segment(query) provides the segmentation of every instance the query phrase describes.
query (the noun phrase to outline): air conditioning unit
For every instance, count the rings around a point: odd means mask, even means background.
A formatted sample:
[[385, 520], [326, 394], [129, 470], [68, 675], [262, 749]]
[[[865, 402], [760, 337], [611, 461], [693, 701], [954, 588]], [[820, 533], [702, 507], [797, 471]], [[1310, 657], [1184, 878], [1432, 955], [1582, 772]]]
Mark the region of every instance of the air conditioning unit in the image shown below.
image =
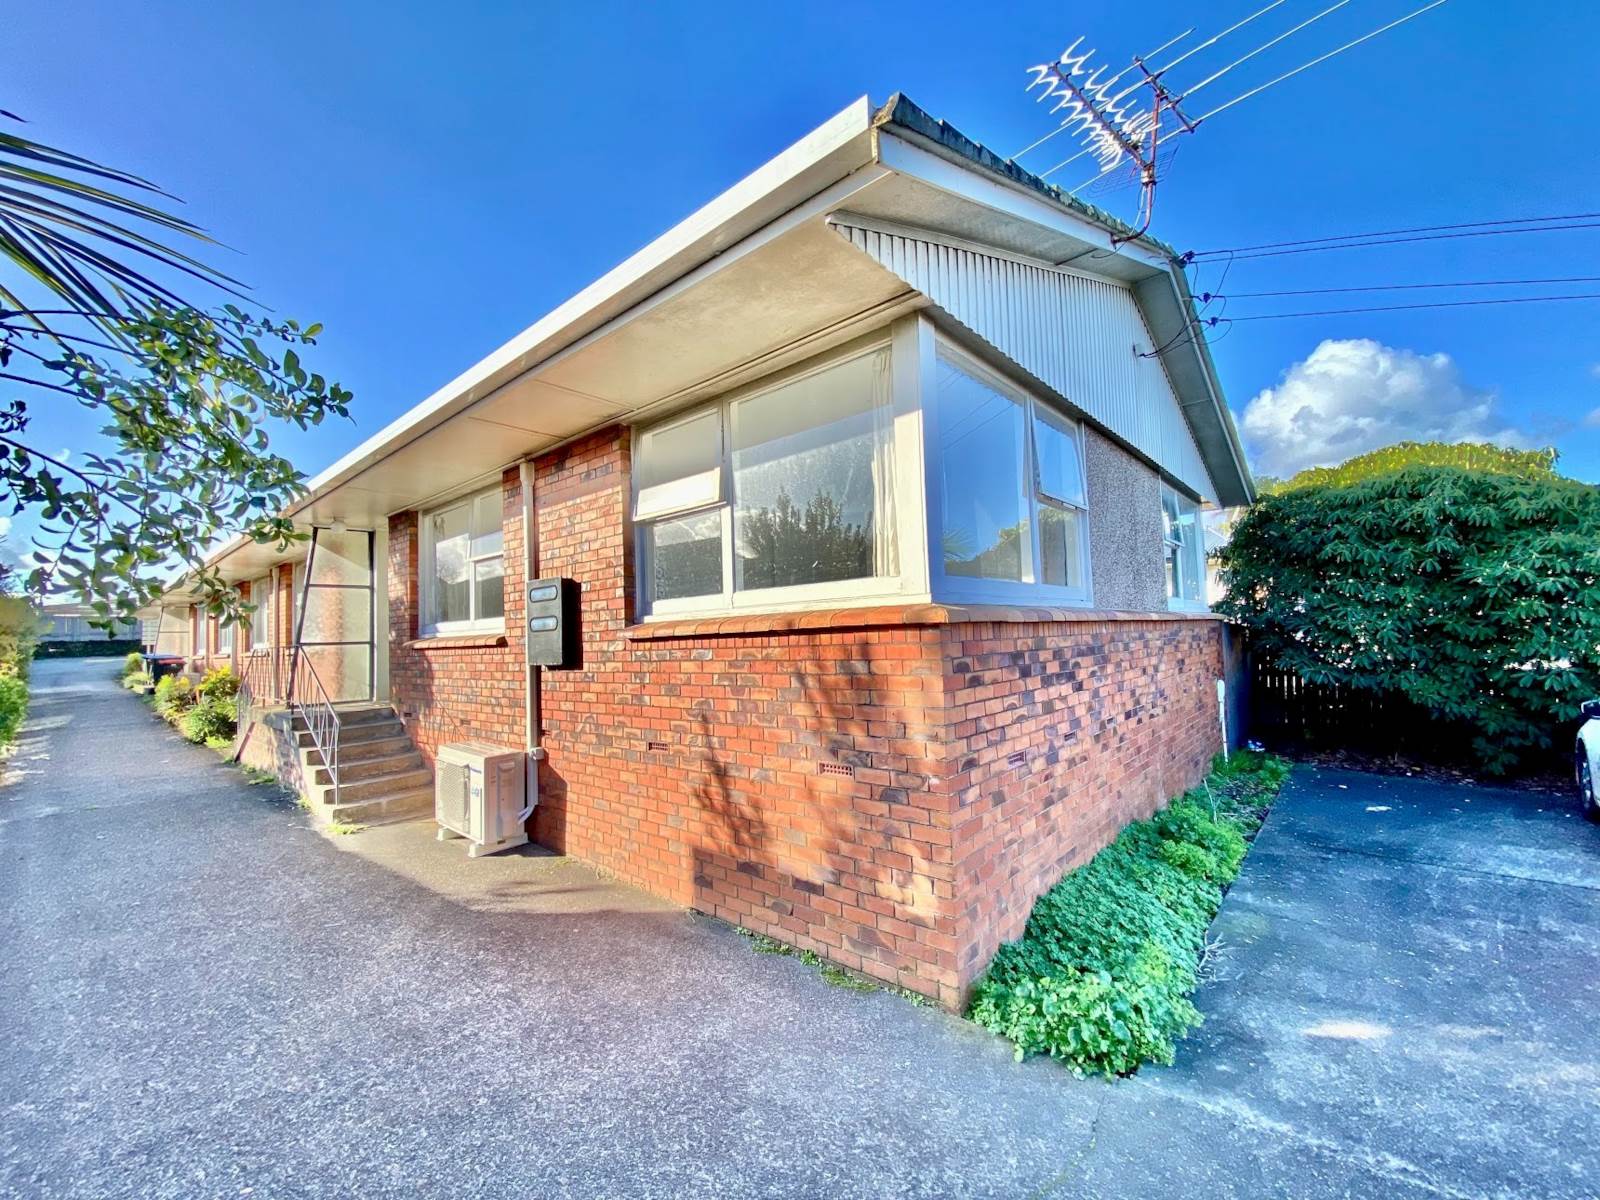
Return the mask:
[[523, 845], [528, 841], [524, 824], [533, 807], [526, 803], [525, 751], [475, 743], [441, 745], [435, 763], [435, 809], [439, 841], [457, 837], [469, 840], [468, 855], [474, 858]]

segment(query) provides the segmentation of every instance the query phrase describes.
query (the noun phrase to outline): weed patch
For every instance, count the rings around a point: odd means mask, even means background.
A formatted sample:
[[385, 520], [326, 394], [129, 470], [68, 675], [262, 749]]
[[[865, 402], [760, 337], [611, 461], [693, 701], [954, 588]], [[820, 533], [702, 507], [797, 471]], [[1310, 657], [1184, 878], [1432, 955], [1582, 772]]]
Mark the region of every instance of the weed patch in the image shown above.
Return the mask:
[[883, 991], [898, 995], [916, 1005], [929, 1004], [928, 998], [909, 990], [882, 984], [828, 962], [813, 951], [793, 947], [766, 935], [736, 926], [735, 931], [750, 941], [752, 948], [758, 953], [771, 954], [793, 958], [810, 967], [815, 968], [822, 979], [830, 985], [857, 992], [870, 992]]
[[1172, 1063], [1177, 1041], [1202, 1019], [1190, 999], [1207, 952], [1206, 931], [1289, 769], [1284, 759], [1243, 751], [1225, 762], [1218, 758], [1206, 780], [1149, 819], [1128, 825], [1113, 843], [1038, 899], [1021, 939], [1001, 947], [975, 991], [969, 1018], [1013, 1041], [1018, 1059], [1034, 1053], [1048, 1053], [1081, 1074], [1124, 1075], [1146, 1062]]

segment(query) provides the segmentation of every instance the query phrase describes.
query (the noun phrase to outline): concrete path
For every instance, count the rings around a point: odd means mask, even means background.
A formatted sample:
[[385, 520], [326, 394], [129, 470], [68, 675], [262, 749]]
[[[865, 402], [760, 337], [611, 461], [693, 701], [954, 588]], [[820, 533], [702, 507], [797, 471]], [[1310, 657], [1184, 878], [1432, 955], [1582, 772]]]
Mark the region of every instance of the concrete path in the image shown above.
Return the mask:
[[830, 986], [794, 960], [756, 954], [726, 927], [678, 912], [557, 857], [532, 853], [470, 863], [414, 825], [326, 837], [274, 789], [250, 786], [209, 752], [183, 743], [111, 682], [112, 662], [40, 662], [33, 711], [0, 805], [0, 1197], [930, 1197], [1593, 1196], [1600, 1188], [1594, 1097], [1600, 1060], [1600, 831], [1528, 797], [1324, 772], [1300, 779], [1272, 817], [1220, 919], [1223, 975], [1201, 993], [1211, 1021], [1182, 1047], [1179, 1066], [1113, 1085], [1075, 1080], [1048, 1060], [1015, 1065], [1003, 1043], [935, 1010]]

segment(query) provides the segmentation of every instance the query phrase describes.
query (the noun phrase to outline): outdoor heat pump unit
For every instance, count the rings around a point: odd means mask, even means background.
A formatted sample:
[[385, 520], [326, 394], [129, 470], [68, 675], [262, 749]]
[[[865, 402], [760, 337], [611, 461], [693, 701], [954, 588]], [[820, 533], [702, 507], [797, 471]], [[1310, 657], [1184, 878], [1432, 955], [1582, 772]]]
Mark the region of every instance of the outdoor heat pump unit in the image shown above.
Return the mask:
[[462, 838], [469, 840], [468, 855], [474, 858], [523, 845], [528, 841], [524, 825], [533, 808], [526, 803], [525, 750], [471, 743], [441, 745], [437, 755], [435, 770], [435, 811], [439, 840]]

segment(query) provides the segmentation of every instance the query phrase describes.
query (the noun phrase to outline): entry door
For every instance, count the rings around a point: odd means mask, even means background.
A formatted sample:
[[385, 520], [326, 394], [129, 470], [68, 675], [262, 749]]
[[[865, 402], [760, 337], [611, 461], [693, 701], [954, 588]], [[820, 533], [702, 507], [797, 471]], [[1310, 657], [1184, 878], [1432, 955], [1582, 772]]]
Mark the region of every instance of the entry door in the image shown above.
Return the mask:
[[299, 668], [307, 665], [331, 702], [372, 701], [375, 690], [375, 614], [374, 531], [315, 527], [298, 591], [295, 633], [296, 645], [304, 652]]

